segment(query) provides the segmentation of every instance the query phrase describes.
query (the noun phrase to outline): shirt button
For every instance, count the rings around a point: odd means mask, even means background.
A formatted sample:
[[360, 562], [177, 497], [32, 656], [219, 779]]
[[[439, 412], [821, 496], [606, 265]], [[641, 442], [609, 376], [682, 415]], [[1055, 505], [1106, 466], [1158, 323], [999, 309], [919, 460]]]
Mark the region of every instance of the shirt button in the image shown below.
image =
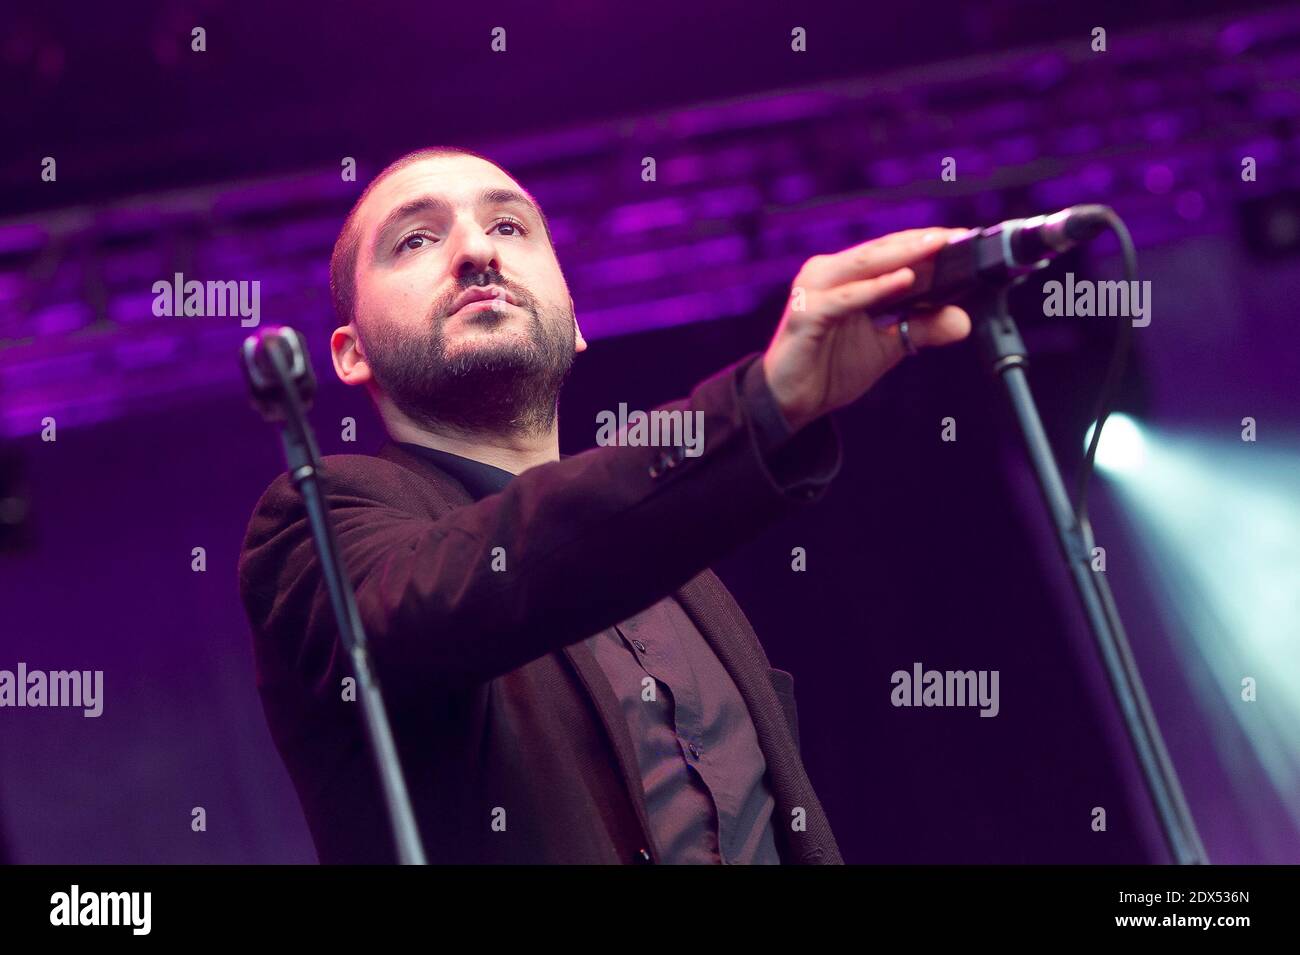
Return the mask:
[[639, 652], [644, 653], [647, 649], [646, 644], [640, 640], [634, 640], [633, 643], [634, 648]]
[[698, 746], [694, 743], [690, 743], [688, 746], [688, 750], [692, 757], [698, 759], [700, 755], [700, 750]]

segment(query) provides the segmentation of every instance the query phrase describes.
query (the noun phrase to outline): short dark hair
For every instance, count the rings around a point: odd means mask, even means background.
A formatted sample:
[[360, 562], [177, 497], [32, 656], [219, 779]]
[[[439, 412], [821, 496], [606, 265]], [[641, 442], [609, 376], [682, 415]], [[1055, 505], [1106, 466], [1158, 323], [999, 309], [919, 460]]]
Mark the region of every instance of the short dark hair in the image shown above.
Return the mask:
[[[340, 320], [348, 324], [355, 320], [355, 271], [358, 259], [361, 238], [357, 221], [358, 210], [373, 190], [390, 175], [416, 162], [435, 157], [460, 155], [471, 156], [488, 162], [510, 175], [500, 164], [472, 150], [455, 146], [431, 146], [408, 152], [387, 165], [366, 187], [352, 207], [336, 239], [330, 260], [329, 284], [333, 306]], [[539, 205], [538, 211], [549, 243], [554, 247], [549, 223]]]

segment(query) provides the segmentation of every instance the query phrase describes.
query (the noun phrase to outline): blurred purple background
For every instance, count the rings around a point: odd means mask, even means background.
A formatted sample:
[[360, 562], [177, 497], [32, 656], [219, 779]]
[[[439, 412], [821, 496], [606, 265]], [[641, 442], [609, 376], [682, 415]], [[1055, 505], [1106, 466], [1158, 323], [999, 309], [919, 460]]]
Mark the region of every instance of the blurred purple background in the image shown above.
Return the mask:
[[[1233, 502], [1267, 491], [1267, 542], [1233, 551], [1246, 512], [1212, 507], [1225, 537], [1193, 536], [1223, 567], [1179, 553], [1177, 532], [1097, 476], [1092, 521], [1161, 726], [1213, 862], [1300, 862], [1300, 617], [1295, 506], [1300, 506], [1300, 379], [1294, 304], [1300, 297], [1300, 11], [1245, 2], [1229, 17], [1203, 2], [1090, 3], [1085, 12], [1010, 0], [869, 9], [845, 2], [785, 13], [730, 1], [625, 11], [574, 1], [477, 10], [416, 4], [247, 10], [215, 3], [145, 3], [130, 11], [91, 7], [9, 14], [0, 44], [5, 150], [0, 177], [0, 669], [103, 669], [105, 714], [88, 720], [77, 710], [0, 709], [0, 843], [14, 862], [314, 862], [315, 855], [292, 788], [263, 723], [234, 566], [251, 507], [282, 464], [277, 440], [246, 403], [238, 368], [239, 318], [154, 318], [152, 284], [173, 277], [262, 282], [262, 324], [293, 324], [309, 336], [321, 389], [313, 414], [323, 454], [376, 450], [384, 436], [365, 396], [334, 381], [328, 359], [327, 257], [344, 214], [383, 162], [418, 145], [461, 144], [497, 159], [543, 203], [591, 350], [579, 359], [561, 405], [561, 450], [590, 447], [598, 409], [654, 406], [768, 341], [801, 261], [895, 229], [934, 224], [980, 225], [1087, 201], [1112, 204], [1131, 227], [1153, 295], [1153, 324], [1137, 331], [1119, 409], [1198, 450], [1181, 480]], [[747, 611], [774, 664], [795, 674], [805, 761], [849, 862], [1152, 862], [1168, 858], [1000, 393], [967, 344], [906, 363], [840, 418], [846, 465], [826, 501], [716, 567]], [[1115, 329], [1104, 319], [1048, 319], [1021, 294], [1033, 385], [1066, 475], [1074, 474]], [[892, 708], [889, 675], [917, 661], [929, 668], [1000, 670], [1001, 714]], [[1116, 245], [1107, 237], [1052, 271], [1118, 279]], [[1236, 605], [1195, 576], [1208, 567], [1251, 596]], [[1234, 470], [1245, 416], [1257, 420], [1260, 438]], [[1260, 679], [1260, 701], [1243, 705], [1236, 694], [1243, 675]], [[793, 546], [808, 549], [808, 572], [790, 573]], [[938, 441], [943, 417], [957, 418], [959, 441]], [[507, 53], [488, 50], [494, 26], [507, 28]], [[343, 417], [357, 418], [357, 444], [339, 440]], [[808, 52], [791, 52], [790, 30], [807, 28]], [[207, 52], [190, 51], [191, 27], [206, 28]], [[1090, 831], [1094, 806], [1107, 807], [1108, 831]], [[207, 809], [207, 832], [189, 830], [194, 806]], [[344, 156], [357, 160], [358, 182], [340, 181]], [[957, 181], [939, 181], [942, 158], [956, 159]], [[1093, 27], [1107, 28], [1107, 52], [1091, 50]], [[57, 159], [57, 181], [40, 181], [43, 158]], [[645, 156], [657, 159], [657, 182], [641, 181]], [[45, 417], [57, 420], [58, 441], [40, 440]], [[207, 572], [189, 569], [197, 546], [207, 549]]]

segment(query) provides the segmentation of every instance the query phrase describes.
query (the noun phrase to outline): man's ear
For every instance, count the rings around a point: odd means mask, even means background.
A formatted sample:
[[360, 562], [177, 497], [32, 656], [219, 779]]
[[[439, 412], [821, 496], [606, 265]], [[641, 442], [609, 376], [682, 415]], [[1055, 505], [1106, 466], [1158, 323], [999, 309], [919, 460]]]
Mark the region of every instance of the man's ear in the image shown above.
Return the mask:
[[571, 308], [571, 312], [574, 316], [575, 342], [575, 352], [582, 352], [588, 347], [587, 343], [583, 336], [577, 321], [575, 303], [570, 295]]
[[330, 344], [332, 361], [337, 377], [347, 385], [360, 385], [369, 382], [372, 377], [371, 370], [363, 352], [359, 335], [354, 322], [335, 329], [331, 335]]

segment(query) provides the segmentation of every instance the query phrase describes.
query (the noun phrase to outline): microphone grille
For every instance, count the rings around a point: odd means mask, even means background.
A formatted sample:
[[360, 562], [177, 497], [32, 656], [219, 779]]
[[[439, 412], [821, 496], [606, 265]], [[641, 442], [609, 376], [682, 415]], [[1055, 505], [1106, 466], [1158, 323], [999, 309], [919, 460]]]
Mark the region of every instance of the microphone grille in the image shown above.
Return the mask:
[[1064, 225], [1065, 233], [1073, 242], [1086, 242], [1097, 236], [1107, 227], [1114, 212], [1108, 206], [1097, 204], [1082, 204], [1071, 207]]

